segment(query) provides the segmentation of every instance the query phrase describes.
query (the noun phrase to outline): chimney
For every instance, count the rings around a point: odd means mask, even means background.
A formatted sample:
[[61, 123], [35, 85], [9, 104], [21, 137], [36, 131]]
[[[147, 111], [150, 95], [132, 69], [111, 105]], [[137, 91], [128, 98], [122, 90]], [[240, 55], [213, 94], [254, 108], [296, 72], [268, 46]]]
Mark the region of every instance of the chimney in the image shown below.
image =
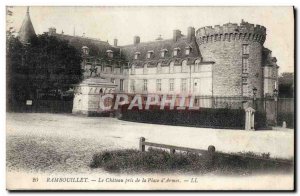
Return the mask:
[[116, 43], [118, 43], [118, 39], [114, 39], [114, 45], [116, 48], [118, 44]]
[[50, 27], [48, 33], [49, 35], [53, 35], [56, 34], [56, 28], [52, 27]]
[[187, 38], [187, 39], [189, 42], [193, 40], [195, 36], [195, 28], [193, 27], [188, 27]]
[[179, 30], [173, 30], [173, 41], [177, 42], [176, 41], [181, 37], [181, 31]]
[[138, 36], [134, 36], [134, 45], [136, 45], [140, 43], [140, 37]]

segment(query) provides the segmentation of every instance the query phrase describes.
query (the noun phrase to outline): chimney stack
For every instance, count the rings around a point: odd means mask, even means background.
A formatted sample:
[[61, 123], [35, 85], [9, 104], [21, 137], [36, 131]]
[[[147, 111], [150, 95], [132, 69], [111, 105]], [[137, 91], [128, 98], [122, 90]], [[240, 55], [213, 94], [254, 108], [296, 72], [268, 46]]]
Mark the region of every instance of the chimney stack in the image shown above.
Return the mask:
[[52, 27], [50, 27], [48, 33], [49, 35], [53, 35], [56, 34], [56, 28]]
[[195, 28], [193, 27], [188, 27], [187, 38], [187, 39], [189, 42], [193, 40], [195, 36]]
[[181, 31], [179, 30], [173, 30], [173, 41], [177, 42], [176, 41], [181, 37]]
[[114, 45], [116, 48], [118, 44], [116, 43], [118, 43], [118, 39], [114, 39]]
[[138, 36], [134, 36], [134, 45], [136, 45], [140, 43], [140, 37]]

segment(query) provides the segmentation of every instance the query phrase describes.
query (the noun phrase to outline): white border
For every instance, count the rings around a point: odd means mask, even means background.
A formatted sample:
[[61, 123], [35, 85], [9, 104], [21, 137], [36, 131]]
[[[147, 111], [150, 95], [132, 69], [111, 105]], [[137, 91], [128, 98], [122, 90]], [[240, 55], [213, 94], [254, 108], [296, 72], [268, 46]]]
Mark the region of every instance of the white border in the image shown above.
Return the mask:
[[[1, 107], [2, 105], [0, 116], [1, 127], [0, 144], [1, 159], [0, 160], [0, 191], [1, 195], [7, 195], [10, 193], [5, 190], [5, 170], [6, 166], [5, 159], [5, 114], [5, 66], [6, 65], [5, 60], [5, 5], [36, 5], [75, 6], [82, 6], [86, 5], [91, 6], [101, 5], [108, 6], [137, 6], [141, 5], [145, 6], [149, 5], [152, 6], [157, 5], [162, 6], [166, 6], [170, 5], [175, 6], [289, 6], [294, 5], [299, 13], [300, 1], [298, 0], [272, 0], [268, 1], [256, 0], [245, 1], [239, 0], [204, 0], [200, 1], [194, 0], [186, 0], [182, 1], [176, 0], [153, 0], [149, 1], [127, 0], [99, 0], [101, 1], [86, 0], [82, 1], [78, 0], [67, 1], [57, 0], [49, 0], [45, 1], [31, 0], [27, 1], [21, 0], [6, 0], [0, 1], [1, 7], [0, 24], [1, 28], [0, 35], [1, 46], [0, 44], [1, 56], [1, 61], [0, 83], [1, 81], [0, 90], [1, 94], [0, 99]], [[50, 194], [61, 195], [65, 193], [56, 193], [54, 192]], [[296, 26], [299, 26], [299, 18], [296, 22]], [[299, 91], [299, 85], [297, 80], [297, 86], [297, 91]], [[46, 193], [37, 193], [34, 195], [41, 195]], [[297, 141], [299, 141], [299, 132], [297, 135]], [[111, 193], [101, 193], [102, 195], [111, 194]], [[79, 195], [84, 195], [87, 193], [79, 193]], [[300, 117], [298, 115], [297, 121], [299, 122]], [[297, 56], [299, 56], [299, 50], [297, 50]], [[299, 79], [299, 67], [297, 73]], [[298, 157], [299, 153], [299, 149], [296, 156]], [[299, 45], [297, 41], [296, 46]], [[163, 195], [160, 192], [159, 195]], [[294, 129], [297, 131], [297, 128]], [[298, 163], [299, 166], [299, 160]]]

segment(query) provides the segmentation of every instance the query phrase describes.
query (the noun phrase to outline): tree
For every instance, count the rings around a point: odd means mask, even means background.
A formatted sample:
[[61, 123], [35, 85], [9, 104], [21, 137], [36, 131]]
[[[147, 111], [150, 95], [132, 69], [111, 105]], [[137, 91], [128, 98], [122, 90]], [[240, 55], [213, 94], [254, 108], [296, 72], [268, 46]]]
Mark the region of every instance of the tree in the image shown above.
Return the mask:
[[294, 97], [294, 73], [289, 72], [285, 72], [281, 74], [282, 75], [278, 78], [279, 86], [279, 97], [284, 97], [289, 98]]
[[16, 102], [20, 101], [25, 99], [26, 90], [26, 80], [22, 71], [22, 67], [24, 50], [22, 43], [16, 38], [12, 35], [10, 36], [9, 36], [7, 40], [6, 63], [6, 92], [7, 110], [11, 110], [11, 106], [16, 105]]
[[74, 84], [76, 84], [82, 80], [81, 60], [82, 60], [80, 51], [68, 44], [68, 41], [58, 39], [54, 36], [50, 36], [46, 34], [44, 34], [32, 39], [29, 47], [28, 48], [27, 58], [26, 62], [29, 68], [30, 81], [32, 82], [31, 86], [35, 89], [43, 90], [48, 92], [55, 90], [56, 93], [68, 90]]
[[13, 36], [10, 37], [7, 42], [7, 82], [9, 91], [8, 95], [9, 99], [19, 103], [22, 102], [23, 104], [26, 99], [36, 99], [38, 91], [42, 91], [47, 95], [55, 93], [56, 97], [58, 97], [59, 93], [68, 90], [75, 84], [79, 83], [82, 79], [81, 60], [81, 53], [72, 46], [68, 44], [68, 42], [46, 34], [45, 34], [32, 38], [28, 44], [22, 44], [18, 39]]

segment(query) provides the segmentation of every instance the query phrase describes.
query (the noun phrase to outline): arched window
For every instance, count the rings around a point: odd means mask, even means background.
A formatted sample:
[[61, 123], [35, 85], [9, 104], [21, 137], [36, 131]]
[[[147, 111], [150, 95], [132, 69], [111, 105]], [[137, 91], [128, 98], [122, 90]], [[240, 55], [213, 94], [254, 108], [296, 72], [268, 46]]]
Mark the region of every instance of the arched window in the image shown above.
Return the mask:
[[111, 50], [107, 50], [106, 52], [108, 57], [111, 58], [113, 58], [113, 51]]
[[195, 68], [194, 66], [195, 70], [193, 71], [197, 72], [200, 72], [200, 60], [199, 59], [195, 61]]
[[183, 60], [185, 61], [182, 61], [182, 70], [181, 68], [182, 72], [187, 72], [187, 60]]
[[87, 46], [83, 46], [82, 49], [83, 54], [85, 55], [89, 55], [89, 48]]

